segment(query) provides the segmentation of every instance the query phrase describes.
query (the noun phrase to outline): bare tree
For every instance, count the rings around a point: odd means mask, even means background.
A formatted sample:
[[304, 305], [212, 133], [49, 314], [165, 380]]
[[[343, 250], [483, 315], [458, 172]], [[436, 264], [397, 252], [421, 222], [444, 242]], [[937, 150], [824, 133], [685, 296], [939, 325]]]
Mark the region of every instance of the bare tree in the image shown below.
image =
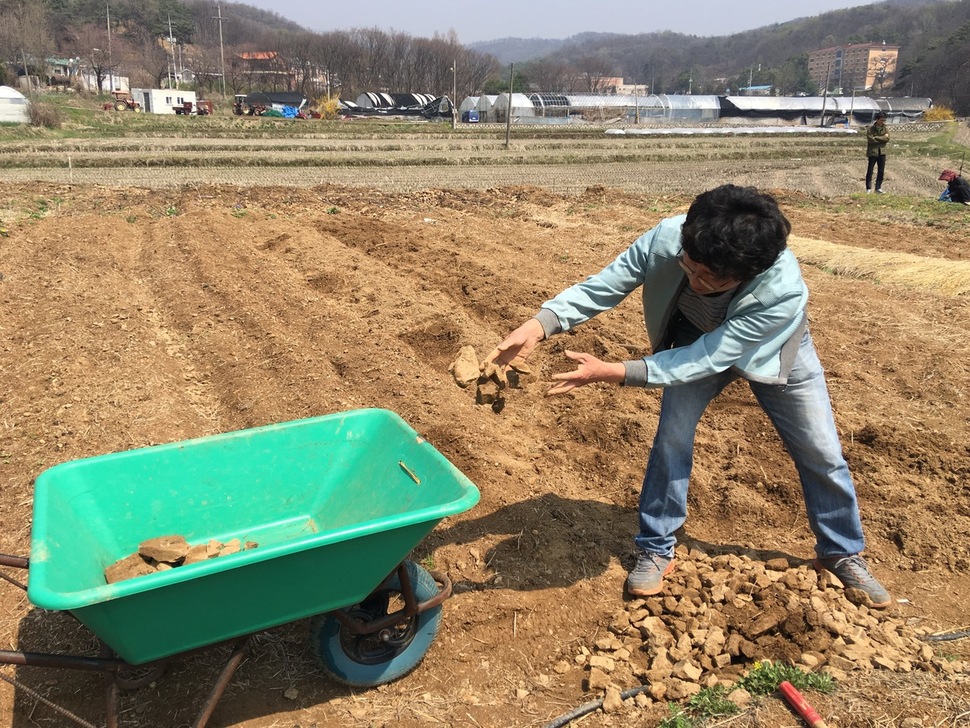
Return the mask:
[[385, 32], [375, 28], [354, 31], [352, 35], [358, 47], [359, 61], [361, 68], [361, 86], [374, 90], [382, 91], [387, 90], [385, 76], [390, 70], [389, 38]]
[[315, 82], [318, 76], [319, 52], [320, 38], [318, 34], [307, 32], [286, 35], [285, 42], [281, 44], [286, 48], [287, 58], [294, 75], [295, 90], [308, 97], [314, 97], [318, 91]]
[[105, 80], [111, 72], [111, 53], [109, 53], [108, 37], [106, 27], [93, 24], [86, 24], [70, 31], [70, 46], [72, 53], [80, 59], [80, 66], [90, 72], [95, 87], [86, 89], [90, 91], [95, 91], [99, 94], [104, 92]]
[[585, 55], [578, 58], [576, 64], [587, 92], [592, 93], [602, 93], [608, 83], [606, 79], [614, 74], [613, 64], [610, 60], [598, 55]]
[[6, 61], [16, 68], [22, 68], [24, 77], [32, 76], [42, 78], [46, 76], [46, 59], [51, 53], [54, 46], [48, 23], [48, 14], [44, 3], [32, 2], [9, 1], [0, 3], [0, 59]]
[[319, 54], [318, 58], [324, 78], [327, 94], [331, 96], [340, 94], [345, 88], [349, 91], [354, 90], [351, 85], [345, 85], [351, 82], [353, 74], [352, 70], [356, 65], [356, 48], [347, 34], [338, 32], [331, 32], [321, 36], [318, 50]]
[[171, 56], [158, 37], [153, 36], [147, 28], [139, 27], [129, 37], [132, 49], [129, 59], [129, 69], [133, 78], [145, 79], [151, 87], [160, 88], [170, 72]]
[[534, 91], [561, 92], [572, 88], [574, 79], [579, 75], [579, 71], [573, 66], [565, 61], [553, 59], [541, 59], [527, 64], [525, 70], [529, 78]]

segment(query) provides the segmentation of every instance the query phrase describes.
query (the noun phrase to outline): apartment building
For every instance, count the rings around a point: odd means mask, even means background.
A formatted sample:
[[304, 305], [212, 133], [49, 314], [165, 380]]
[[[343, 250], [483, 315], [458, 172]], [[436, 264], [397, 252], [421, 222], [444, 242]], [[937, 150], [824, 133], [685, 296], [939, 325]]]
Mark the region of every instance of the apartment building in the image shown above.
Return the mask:
[[808, 66], [810, 77], [818, 84], [819, 92], [827, 91], [844, 94], [869, 91], [880, 92], [890, 89], [894, 86], [896, 78], [899, 47], [880, 43], [867, 43], [831, 47], [814, 51], [809, 53]]

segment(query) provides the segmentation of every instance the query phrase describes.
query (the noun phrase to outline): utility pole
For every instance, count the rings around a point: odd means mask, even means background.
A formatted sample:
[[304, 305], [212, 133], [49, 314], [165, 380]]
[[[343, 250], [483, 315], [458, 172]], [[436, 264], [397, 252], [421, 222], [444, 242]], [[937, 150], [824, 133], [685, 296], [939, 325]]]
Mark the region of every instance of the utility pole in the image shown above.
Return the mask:
[[217, 7], [218, 11], [218, 15], [215, 19], [218, 21], [219, 27], [220, 53], [221, 61], [222, 89], [222, 93], [224, 99], [226, 96], [226, 86], [225, 65], [223, 39], [223, 28], [222, 23], [225, 18], [221, 14], [221, 5]]
[[514, 63], [510, 63], [509, 97], [509, 104], [507, 112], [506, 137], [505, 144], [506, 149], [510, 149], [511, 118], [512, 112], [512, 100], [514, 81]]
[[32, 84], [30, 76], [30, 73], [25, 52], [23, 48], [21, 50], [21, 56], [23, 61], [24, 69], [24, 74], [26, 82], [27, 90], [27, 95], [30, 96], [32, 91]]
[[172, 75], [170, 75], [170, 84], [169, 88], [173, 88], [172, 76], [175, 76], [175, 86], [177, 89], [178, 83], [177, 70], [175, 52], [175, 39], [172, 34], [171, 16], [168, 16], [169, 35], [168, 39], [170, 46], [172, 57]]
[[453, 94], [451, 104], [452, 126], [453, 130], [457, 129], [457, 108], [455, 104], [457, 95], [457, 84], [456, 80], [457, 76], [457, 60], [455, 59], [451, 68], [453, 75]]
[[107, 44], [109, 72], [109, 90], [113, 92], [113, 70], [112, 55], [111, 34], [110, 5], [106, 3]]
[[826, 78], [826, 82], [823, 96], [819, 127], [824, 127], [825, 112], [831, 68], [831, 62], [827, 65]]

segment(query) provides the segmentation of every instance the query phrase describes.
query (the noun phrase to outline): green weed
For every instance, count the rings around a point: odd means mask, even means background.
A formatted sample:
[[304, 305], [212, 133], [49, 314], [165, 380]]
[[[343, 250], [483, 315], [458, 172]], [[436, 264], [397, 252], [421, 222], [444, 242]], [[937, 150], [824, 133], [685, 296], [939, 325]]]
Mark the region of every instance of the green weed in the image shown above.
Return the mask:
[[723, 686], [715, 686], [703, 690], [689, 699], [682, 709], [674, 704], [668, 706], [671, 714], [659, 724], [658, 728], [691, 728], [711, 718], [733, 715], [739, 712], [740, 708], [726, 697], [727, 691]]
[[795, 687], [801, 689], [810, 689], [825, 693], [833, 692], [835, 688], [834, 680], [830, 676], [819, 673], [806, 673], [794, 666], [765, 660], [756, 662], [752, 670], [738, 682], [738, 686], [755, 695], [767, 695], [777, 690], [779, 684], [783, 681], [788, 681]]
[[658, 728], [693, 728], [695, 724], [693, 720], [681, 709], [674, 704], [669, 705], [670, 715], [662, 720], [658, 725]]

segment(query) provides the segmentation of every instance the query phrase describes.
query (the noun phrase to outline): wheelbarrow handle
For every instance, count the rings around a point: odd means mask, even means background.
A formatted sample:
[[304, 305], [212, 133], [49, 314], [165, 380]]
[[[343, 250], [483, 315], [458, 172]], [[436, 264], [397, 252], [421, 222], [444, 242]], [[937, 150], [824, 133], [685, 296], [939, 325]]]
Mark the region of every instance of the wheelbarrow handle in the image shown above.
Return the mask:
[[27, 569], [29, 568], [29, 559], [25, 557], [21, 557], [3, 554], [0, 554], [0, 565], [14, 568]]
[[[0, 566], [3, 566], [27, 570], [29, 567], [29, 558], [13, 556], [4, 554], [0, 554]], [[27, 586], [21, 582], [1, 572], [0, 573], [0, 579], [5, 581], [25, 591], [27, 590]]]

